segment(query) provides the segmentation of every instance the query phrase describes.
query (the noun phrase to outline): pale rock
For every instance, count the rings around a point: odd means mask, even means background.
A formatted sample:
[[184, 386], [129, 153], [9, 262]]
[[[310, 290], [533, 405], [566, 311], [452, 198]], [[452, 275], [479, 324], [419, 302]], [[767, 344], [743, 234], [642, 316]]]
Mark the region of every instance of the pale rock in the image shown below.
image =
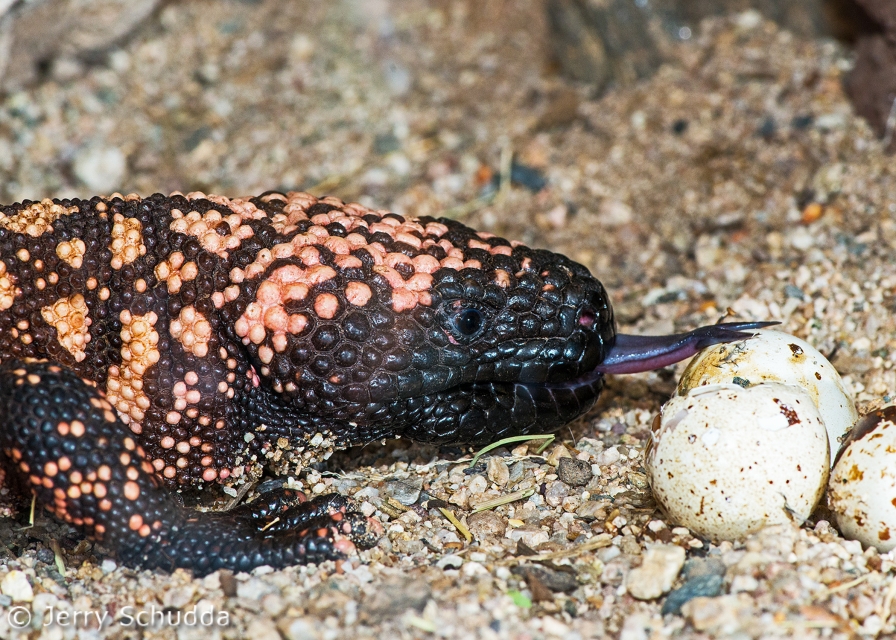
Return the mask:
[[462, 486], [459, 490], [455, 491], [451, 496], [448, 501], [449, 503], [454, 504], [462, 508], [467, 508], [469, 500], [469, 492], [466, 486]]
[[555, 467], [559, 466], [559, 460], [564, 457], [568, 458], [572, 457], [568, 449], [563, 445], [561, 444], [554, 447], [546, 459], [548, 464]]
[[17, 570], [11, 570], [0, 582], [0, 593], [8, 596], [15, 602], [31, 602], [34, 598], [33, 590], [27, 576], [24, 572]]
[[863, 625], [859, 628], [859, 632], [862, 636], [869, 637], [877, 637], [883, 629], [884, 625], [884, 620], [878, 614], [873, 614], [864, 620]]
[[384, 490], [387, 495], [403, 505], [408, 506], [416, 503], [419, 499], [422, 487], [422, 478], [410, 478], [408, 479], [396, 479], [390, 480], [384, 483]]
[[719, 636], [732, 634], [741, 629], [744, 623], [749, 623], [752, 614], [749, 596], [727, 595], [710, 598], [706, 597], [698, 597], [691, 600], [682, 606], [682, 614], [694, 627], [698, 631], [708, 631]]
[[311, 622], [301, 618], [285, 618], [280, 621], [278, 625], [286, 640], [315, 640], [320, 637], [315, 631]]
[[751, 575], [737, 575], [731, 580], [730, 593], [747, 592], [752, 592], [759, 588], [760, 585], [758, 580]]
[[467, 489], [471, 495], [477, 496], [483, 493], [488, 488], [488, 482], [485, 477], [479, 474], [474, 474], [467, 482]]
[[512, 540], [517, 541], [521, 541], [528, 546], [533, 549], [540, 545], [549, 541], [549, 534], [538, 527], [526, 526], [510, 530], [506, 535]]
[[442, 545], [446, 544], [455, 543], [459, 543], [460, 540], [455, 529], [446, 529], [444, 528], [437, 531], [435, 535], [435, 539], [439, 541]]
[[80, 150], [74, 159], [73, 168], [76, 177], [90, 190], [97, 193], [108, 194], [121, 189], [126, 169], [126, 159], [124, 153], [118, 148], [107, 146], [94, 146]]
[[622, 630], [620, 631], [619, 640], [648, 640], [648, 630], [651, 626], [650, 619], [646, 614], [640, 613], [636, 613], [627, 617], [624, 622]]
[[492, 536], [498, 537], [503, 536], [506, 530], [506, 519], [493, 511], [488, 510], [476, 513], [467, 517], [467, 526], [477, 539], [482, 539], [483, 537]]
[[175, 587], [166, 591], [163, 597], [163, 606], [181, 609], [191, 602], [196, 592], [196, 587], [191, 583], [187, 585]]
[[485, 575], [489, 575], [489, 571], [479, 562], [468, 562], [463, 565], [462, 572], [465, 577], [472, 577]]
[[444, 570], [447, 568], [452, 569], [458, 569], [464, 564], [463, 559], [459, 556], [452, 554], [448, 554], [439, 559], [436, 563], [436, 568]]
[[568, 634], [570, 630], [568, 626], [556, 618], [551, 616], [545, 616], [540, 619], [541, 624], [541, 628], [545, 635], [549, 637], [558, 637], [562, 638]]
[[373, 487], [364, 487], [357, 491], [352, 497], [357, 501], [366, 500], [370, 501], [373, 500], [378, 500], [380, 497], [380, 491]]
[[276, 593], [272, 593], [265, 596], [261, 599], [261, 603], [262, 607], [267, 614], [273, 617], [279, 616], [286, 609], [286, 604], [283, 597]]
[[246, 628], [246, 636], [257, 640], [281, 640], [281, 636], [274, 622], [268, 618], [264, 617], [256, 617], [249, 622]]
[[509, 479], [509, 466], [499, 457], [493, 457], [488, 460], [486, 469], [488, 478], [489, 480], [499, 486], [503, 486], [506, 485]]
[[617, 462], [619, 462], [622, 456], [616, 445], [601, 452], [597, 457], [597, 461], [600, 466], [608, 466]]
[[804, 227], [796, 227], [788, 232], [787, 237], [789, 244], [794, 248], [801, 251], [807, 250], [813, 246], [815, 242], [815, 240], [809, 230]]
[[633, 211], [631, 207], [625, 203], [618, 200], [608, 199], [602, 202], [599, 208], [599, 219], [601, 224], [611, 227], [617, 227], [631, 222], [633, 218]]
[[259, 600], [263, 596], [276, 591], [275, 587], [257, 578], [253, 577], [245, 581], [241, 581], [237, 583], [237, 597], [244, 598], [251, 600]]
[[545, 492], [545, 500], [547, 504], [553, 507], [558, 507], [569, 494], [569, 486], [560, 480], [555, 480], [548, 485]]
[[607, 514], [604, 509], [605, 503], [600, 501], [588, 500], [582, 503], [576, 510], [576, 515], [584, 519], [598, 519], [605, 518]]
[[670, 590], [685, 561], [686, 555], [684, 548], [675, 545], [655, 545], [648, 548], [641, 566], [631, 571], [628, 576], [626, 583], [627, 590], [635, 599], [646, 600], [654, 599]]

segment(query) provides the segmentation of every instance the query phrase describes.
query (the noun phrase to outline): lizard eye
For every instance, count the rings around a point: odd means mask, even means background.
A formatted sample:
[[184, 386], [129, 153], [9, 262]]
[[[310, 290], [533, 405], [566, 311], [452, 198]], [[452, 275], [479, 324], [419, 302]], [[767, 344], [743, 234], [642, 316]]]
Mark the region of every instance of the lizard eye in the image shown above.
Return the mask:
[[463, 310], [455, 316], [454, 325], [457, 331], [462, 335], [468, 337], [474, 336], [482, 328], [484, 321], [483, 314], [478, 310], [474, 308], [468, 308]]

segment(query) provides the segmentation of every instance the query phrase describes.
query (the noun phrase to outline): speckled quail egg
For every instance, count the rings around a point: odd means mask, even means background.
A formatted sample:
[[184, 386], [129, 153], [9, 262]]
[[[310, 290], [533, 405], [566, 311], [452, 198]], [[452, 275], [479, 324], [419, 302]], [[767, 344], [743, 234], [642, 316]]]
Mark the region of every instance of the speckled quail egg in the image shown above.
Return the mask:
[[768, 382], [778, 382], [802, 387], [807, 391], [818, 408], [829, 437], [831, 452], [839, 450], [841, 439], [858, 418], [858, 414], [840, 376], [833, 366], [818, 350], [799, 338], [779, 331], [758, 330], [753, 337], [730, 343], [714, 345], [696, 355], [679, 380], [677, 395], [686, 395], [690, 390], [706, 384], [731, 383], [746, 387]]
[[896, 467], [893, 463], [893, 457], [896, 452], [896, 406], [891, 405], [864, 416], [856, 425], [844, 443], [834, 465], [828, 488], [828, 506], [835, 515], [836, 523], [845, 537], [858, 540], [864, 545], [876, 547], [879, 551], [884, 552], [896, 547]]
[[711, 539], [738, 539], [771, 524], [793, 521], [801, 523], [809, 516], [822, 495], [829, 473], [829, 446], [827, 434], [818, 409], [807, 391], [797, 386], [771, 382], [745, 388], [732, 383], [700, 386], [667, 402], [656, 422], [646, 454], [645, 464], [655, 497], [671, 520]]

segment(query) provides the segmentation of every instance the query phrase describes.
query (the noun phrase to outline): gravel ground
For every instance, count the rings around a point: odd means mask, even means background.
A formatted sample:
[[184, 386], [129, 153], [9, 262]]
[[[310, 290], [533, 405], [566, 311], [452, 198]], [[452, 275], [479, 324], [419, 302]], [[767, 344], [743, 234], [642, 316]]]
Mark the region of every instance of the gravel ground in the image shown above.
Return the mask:
[[[785, 328], [830, 355], [864, 413], [896, 396], [896, 262], [896, 164], [848, 105], [840, 83], [851, 62], [834, 42], [801, 41], [750, 13], [702, 24], [690, 41], [668, 45], [669, 62], [650, 82], [600, 98], [558, 79], [545, 61], [545, 23], [537, 0], [495, 0], [491, 2], [211, 0], [171, 4], [105, 56], [52, 64], [45, 83], [6, 96], [0, 116], [0, 201], [109, 192], [192, 190], [231, 194], [301, 188], [415, 215], [448, 213], [480, 228], [565, 253], [590, 267], [611, 291], [623, 332], [662, 333], [713, 322], [729, 308], [745, 319], [780, 319]], [[31, 530], [9, 519], [0, 522], [0, 637], [59, 638], [135, 637], [185, 638], [511, 638], [872, 637], [896, 632], [896, 557], [844, 540], [820, 513], [803, 526], [774, 526], [737, 543], [713, 544], [665, 521], [652, 499], [641, 462], [652, 419], [672, 392], [682, 367], [611, 380], [597, 407], [540, 453], [532, 446], [496, 450], [469, 471], [469, 451], [394, 442], [346, 452], [295, 480], [313, 492], [337, 490], [354, 496], [382, 520], [388, 532], [378, 546], [344, 562], [196, 578], [180, 570], [171, 575], [122, 569], [101, 549], [39, 513]], [[471, 507], [497, 495], [535, 493], [490, 511], [473, 514]], [[468, 541], [438, 507], [454, 514], [473, 535]], [[645, 584], [674, 593], [643, 601]], [[34, 618], [24, 632], [9, 628], [27, 614]]]

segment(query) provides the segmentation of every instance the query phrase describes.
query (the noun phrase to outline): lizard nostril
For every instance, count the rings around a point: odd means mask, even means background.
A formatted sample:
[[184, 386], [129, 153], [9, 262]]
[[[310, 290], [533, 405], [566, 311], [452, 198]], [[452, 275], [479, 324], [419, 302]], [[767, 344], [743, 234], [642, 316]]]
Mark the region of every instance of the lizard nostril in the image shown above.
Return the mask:
[[587, 329], [593, 329], [597, 319], [596, 311], [591, 306], [585, 306], [580, 311], [578, 319], [578, 325]]

